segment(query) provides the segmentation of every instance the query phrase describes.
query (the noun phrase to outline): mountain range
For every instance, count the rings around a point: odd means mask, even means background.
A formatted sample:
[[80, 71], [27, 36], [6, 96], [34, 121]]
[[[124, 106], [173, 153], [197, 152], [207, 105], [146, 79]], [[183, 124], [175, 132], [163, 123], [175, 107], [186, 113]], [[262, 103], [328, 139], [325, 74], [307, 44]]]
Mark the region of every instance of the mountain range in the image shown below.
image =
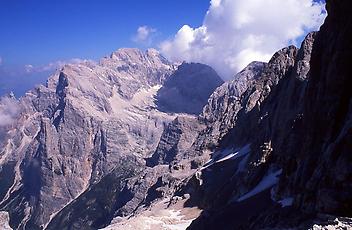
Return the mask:
[[175, 63], [168, 60], [156, 50], [120, 49], [96, 62], [87, 61], [77, 64], [68, 64], [51, 76], [46, 83], [31, 90], [18, 100], [11, 95], [1, 99], [1, 108], [7, 108], [5, 115], [7, 122], [0, 122], [0, 221], [6, 229], [240, 229], [352, 229], [352, 205], [351, 112], [350, 70], [352, 30], [351, 2], [344, 0], [326, 0], [328, 15], [320, 31], [307, 34], [300, 47], [290, 46], [277, 51], [267, 63], [253, 62], [225, 83], [210, 66], [198, 63]]

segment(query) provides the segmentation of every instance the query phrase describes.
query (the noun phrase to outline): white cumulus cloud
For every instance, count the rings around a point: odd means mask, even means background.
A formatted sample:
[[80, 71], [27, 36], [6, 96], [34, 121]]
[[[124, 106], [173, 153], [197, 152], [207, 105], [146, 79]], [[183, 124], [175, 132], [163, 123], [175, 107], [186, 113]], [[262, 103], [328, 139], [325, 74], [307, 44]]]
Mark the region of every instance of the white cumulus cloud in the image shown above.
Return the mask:
[[252, 61], [268, 61], [274, 52], [290, 44], [296, 44], [298, 40], [307, 33], [313, 30], [317, 30], [326, 16], [323, 3], [318, 3], [311, 0], [270, 0], [266, 1], [260, 0], [211, 0], [209, 8], [204, 18], [202, 26], [195, 28], [185, 25], [179, 30], [173, 38], [165, 41], [160, 44], [160, 50], [167, 57], [175, 61], [186, 61], [201, 62], [212, 66], [222, 76], [227, 79], [232, 77], [235, 73], [239, 71]]
[[16, 99], [8, 97], [2, 97], [4, 98], [0, 98], [0, 128], [5, 126], [12, 125], [15, 121], [20, 112], [20, 107]]
[[34, 66], [30, 64], [25, 65], [24, 68], [25, 72], [28, 73], [39, 72], [43, 72], [52, 71], [60, 68], [67, 64], [77, 64], [87, 62], [93, 62], [95, 61], [85, 59], [73, 58], [72, 59], [66, 60], [60, 60], [52, 62], [49, 63], [44, 65], [38, 66]]
[[34, 68], [34, 66], [30, 64], [26, 64], [24, 67], [24, 69], [26, 73], [30, 73], [33, 72]]
[[138, 28], [135, 35], [134, 36], [132, 40], [135, 42], [139, 43], [150, 44], [152, 41], [153, 36], [157, 31], [156, 29], [145, 25], [138, 27]]

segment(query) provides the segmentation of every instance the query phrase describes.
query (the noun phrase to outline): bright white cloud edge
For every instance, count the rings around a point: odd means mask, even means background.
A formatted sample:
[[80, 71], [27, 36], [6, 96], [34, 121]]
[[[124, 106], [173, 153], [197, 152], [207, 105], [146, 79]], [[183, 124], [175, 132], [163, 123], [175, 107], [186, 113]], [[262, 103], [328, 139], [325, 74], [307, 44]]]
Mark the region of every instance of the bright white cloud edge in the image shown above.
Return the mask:
[[235, 73], [241, 70], [252, 61], [262, 61], [267, 62], [276, 51], [288, 45], [292, 44], [297, 45], [297, 41], [308, 32], [319, 29], [326, 16], [324, 8], [325, 4], [315, 2], [312, 0], [273, 0], [269, 1], [255, 0], [211, 0], [209, 8], [204, 18], [202, 26], [195, 28], [185, 25], [170, 39], [162, 42], [159, 47], [162, 53], [168, 58], [174, 61], [200, 62], [212, 66], [223, 78], [228, 79], [232, 78]]

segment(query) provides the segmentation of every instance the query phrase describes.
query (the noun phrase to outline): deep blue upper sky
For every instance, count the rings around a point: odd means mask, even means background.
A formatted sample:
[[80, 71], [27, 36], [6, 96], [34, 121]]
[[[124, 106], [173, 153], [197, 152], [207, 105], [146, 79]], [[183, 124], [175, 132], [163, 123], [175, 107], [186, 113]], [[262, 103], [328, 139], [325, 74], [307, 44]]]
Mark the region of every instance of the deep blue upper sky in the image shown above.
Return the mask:
[[58, 60], [66, 60], [72, 58], [79, 58], [96, 59], [106, 55], [120, 47], [134, 47], [139, 46], [130, 39], [135, 34], [138, 27], [142, 25], [147, 25], [157, 29], [158, 33], [157, 39], [162, 40], [171, 36], [184, 24], [195, 26], [200, 26], [209, 5], [209, 1], [201, 0], [179, 0], [175, 1], [161, 0], [130, 0], [126, 1], [118, 0], [106, 0], [102, 1], [94, 0], [54, 0], [50, 1], [40, 0], [1, 0], [0, 5], [0, 26], [1, 30], [0, 41], [0, 55], [3, 61], [3, 66], [20, 66], [26, 64], [41, 65]]

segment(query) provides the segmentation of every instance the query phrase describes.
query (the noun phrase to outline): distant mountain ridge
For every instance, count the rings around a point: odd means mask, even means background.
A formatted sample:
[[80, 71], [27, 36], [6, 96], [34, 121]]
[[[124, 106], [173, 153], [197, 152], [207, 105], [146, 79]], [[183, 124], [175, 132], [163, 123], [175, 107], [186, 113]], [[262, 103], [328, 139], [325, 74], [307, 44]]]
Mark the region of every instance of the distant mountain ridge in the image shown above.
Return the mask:
[[[38, 229], [45, 226], [53, 216], [57, 212], [91, 186], [98, 182], [121, 163], [117, 162], [131, 161], [131, 168], [142, 169], [145, 164], [143, 158], [149, 156], [156, 148], [165, 126], [175, 118], [177, 114], [159, 111], [156, 102], [157, 93], [164, 83], [180, 67], [168, 61], [155, 50], [151, 49], [144, 52], [137, 49], [120, 49], [108, 57], [101, 59], [99, 63], [89, 62], [66, 65], [49, 79], [46, 86], [40, 86], [28, 92], [19, 102], [21, 113], [16, 122], [10, 126], [2, 142], [1, 160], [2, 164], [1, 177], [9, 177], [9, 181], [1, 181], [2, 190], [0, 208], [9, 212], [11, 225], [19, 229]], [[211, 86], [199, 93], [206, 93], [198, 103], [206, 104], [208, 95], [222, 82], [209, 66], [204, 72], [210, 71], [215, 77], [206, 79]], [[199, 68], [200, 64], [189, 64], [188, 69]], [[185, 95], [187, 101], [192, 100]]]
[[3, 127], [0, 157], [0, 209], [9, 213], [11, 227], [15, 229], [144, 229], [276, 229], [352, 229], [351, 174], [351, 85], [350, 70], [352, 30], [352, 2], [347, 0], [326, 0], [328, 16], [320, 31], [308, 33], [300, 47], [288, 46], [276, 52], [268, 63], [252, 62], [232, 80], [223, 84], [215, 72], [208, 66], [192, 63], [176, 64], [168, 61], [155, 50], [121, 49], [97, 63], [85, 63], [66, 66], [49, 79], [48, 84], [30, 91], [19, 102], [21, 113], [14, 124]]

